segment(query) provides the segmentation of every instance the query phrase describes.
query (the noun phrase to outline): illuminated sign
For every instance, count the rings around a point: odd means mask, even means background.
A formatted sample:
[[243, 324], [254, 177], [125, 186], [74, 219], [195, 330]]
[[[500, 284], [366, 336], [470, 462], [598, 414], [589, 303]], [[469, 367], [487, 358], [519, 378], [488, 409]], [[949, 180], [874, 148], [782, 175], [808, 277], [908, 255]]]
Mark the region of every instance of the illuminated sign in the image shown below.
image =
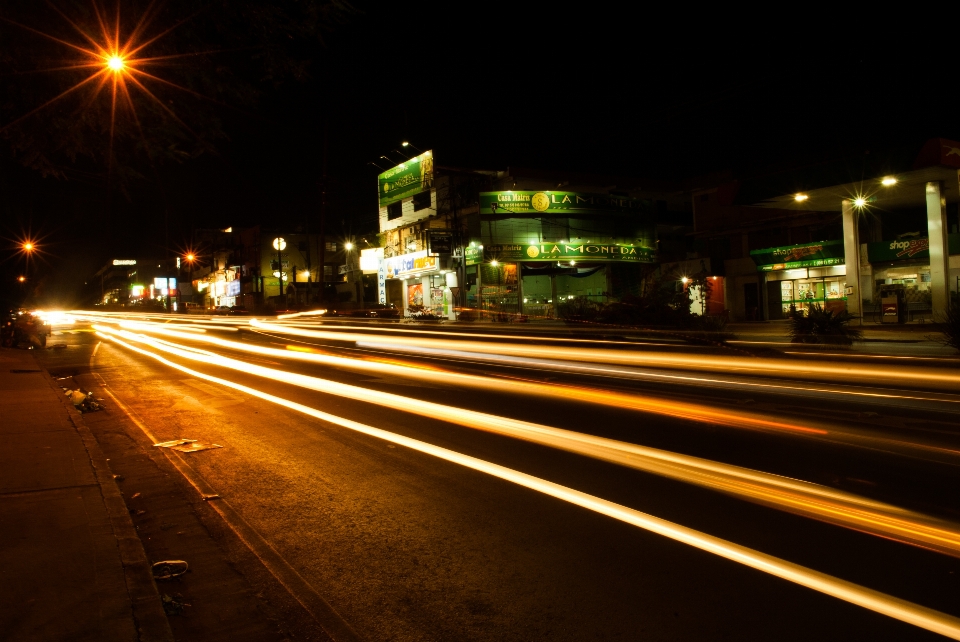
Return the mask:
[[438, 257], [428, 255], [427, 250], [417, 252], [393, 257], [384, 260], [387, 276], [393, 278], [398, 278], [408, 274], [430, 271], [436, 270], [438, 265], [437, 260]]
[[843, 265], [845, 261], [843, 241], [837, 240], [789, 246], [754, 250], [749, 254], [757, 266], [759, 271], [772, 271], [790, 269]]
[[539, 215], [543, 214], [582, 215], [629, 213], [652, 213], [651, 200], [604, 194], [557, 191], [508, 191], [506, 192], [480, 192], [479, 197], [481, 214], [512, 215]]
[[434, 162], [431, 150], [426, 152], [380, 174], [378, 180], [379, 206], [383, 207], [434, 187]]
[[603, 261], [601, 262], [620, 261], [651, 263], [656, 261], [656, 249], [635, 245], [623, 245], [612, 243], [571, 243], [552, 243], [504, 245], [488, 245], [483, 250], [486, 260], [534, 262], [572, 260]]
[[123, 260], [114, 259], [111, 264], [115, 266], [132, 265], [136, 265], [138, 261], [130, 259]]

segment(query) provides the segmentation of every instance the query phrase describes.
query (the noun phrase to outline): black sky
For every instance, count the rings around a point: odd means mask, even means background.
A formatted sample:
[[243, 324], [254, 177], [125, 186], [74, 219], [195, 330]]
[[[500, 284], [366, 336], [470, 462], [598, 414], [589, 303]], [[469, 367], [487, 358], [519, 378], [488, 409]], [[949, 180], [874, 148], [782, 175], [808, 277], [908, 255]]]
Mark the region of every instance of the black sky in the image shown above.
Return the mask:
[[[255, 105], [217, 106], [229, 138], [216, 141], [215, 151], [179, 164], [140, 167], [143, 177], [119, 189], [80, 172], [65, 178], [45, 178], [16, 164], [4, 148], [0, 234], [9, 241], [28, 231], [45, 238], [46, 255], [32, 266], [32, 278], [67, 303], [83, 278], [113, 256], [163, 256], [187, 247], [192, 228], [255, 225], [316, 225], [321, 178], [326, 157], [329, 225], [357, 233], [376, 225], [375, 167], [382, 154], [396, 159], [402, 139], [434, 151], [439, 165], [500, 169], [519, 166], [675, 179], [722, 170], [749, 173], [791, 162], [806, 162], [938, 136], [960, 138], [955, 105], [955, 57], [947, 41], [933, 39], [917, 48], [906, 24], [891, 23], [861, 39], [836, 26], [842, 18], [817, 16], [787, 28], [781, 15], [698, 14], [694, 8], [602, 3], [526, 6], [496, 3], [376, 3], [357, 0], [357, 13], [327, 36], [324, 45], [300, 47], [313, 58], [303, 79], [259, 83], [260, 98]], [[23, 263], [4, 248], [0, 271], [8, 301]], [[215, 56], [216, 65], [247, 65], [248, 52]], [[56, 106], [32, 118], [55, 118]], [[0, 110], [0, 127], [13, 116]], [[167, 46], [177, 46], [175, 29]]]

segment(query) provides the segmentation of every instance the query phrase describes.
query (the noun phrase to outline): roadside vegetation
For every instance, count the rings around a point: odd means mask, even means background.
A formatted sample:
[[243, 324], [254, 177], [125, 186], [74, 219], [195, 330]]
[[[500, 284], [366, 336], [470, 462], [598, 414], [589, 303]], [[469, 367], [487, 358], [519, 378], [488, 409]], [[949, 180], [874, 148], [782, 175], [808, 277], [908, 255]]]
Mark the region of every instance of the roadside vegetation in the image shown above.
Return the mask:
[[793, 343], [798, 343], [824, 345], [850, 345], [863, 340], [863, 333], [861, 329], [850, 325], [851, 321], [860, 318], [845, 311], [836, 312], [831, 310], [825, 310], [820, 304], [812, 304], [808, 309], [806, 314], [799, 312], [792, 313], [789, 319], [789, 335]]

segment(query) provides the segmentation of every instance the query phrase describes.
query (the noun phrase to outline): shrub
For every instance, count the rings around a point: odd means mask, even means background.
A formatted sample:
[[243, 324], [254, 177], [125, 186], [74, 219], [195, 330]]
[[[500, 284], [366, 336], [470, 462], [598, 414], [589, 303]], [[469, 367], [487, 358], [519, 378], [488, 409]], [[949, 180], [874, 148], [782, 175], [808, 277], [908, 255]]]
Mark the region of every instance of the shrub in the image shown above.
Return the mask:
[[943, 324], [943, 343], [948, 346], [960, 350], [960, 301], [954, 296], [950, 309], [945, 314], [940, 316], [936, 322]]
[[582, 322], [590, 322], [598, 320], [601, 309], [601, 305], [585, 297], [576, 297], [572, 299], [566, 299], [558, 304], [558, 316], [565, 321]]
[[814, 304], [808, 307], [806, 316], [801, 311], [791, 314], [789, 322], [789, 332], [792, 342], [826, 345], [849, 345], [864, 338], [862, 329], [849, 326], [850, 321], [859, 318], [846, 311], [837, 312], [825, 310], [820, 304]]

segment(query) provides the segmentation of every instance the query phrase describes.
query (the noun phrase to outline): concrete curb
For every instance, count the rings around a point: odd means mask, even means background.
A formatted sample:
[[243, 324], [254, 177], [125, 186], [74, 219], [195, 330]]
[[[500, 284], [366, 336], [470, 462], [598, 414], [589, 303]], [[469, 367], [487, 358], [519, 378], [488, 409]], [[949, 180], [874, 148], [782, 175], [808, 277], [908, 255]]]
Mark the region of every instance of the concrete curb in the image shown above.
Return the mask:
[[106, 511], [117, 543], [133, 619], [138, 635], [139, 642], [175, 642], [152, 572], [152, 569], [118, 486], [110, 470], [108, 461], [103, 454], [95, 438], [85, 424], [80, 413], [67, 400], [48, 372], [44, 368], [43, 376], [57, 393], [61, 403], [66, 406], [67, 415], [80, 436], [88, 455], [98, 483]]

